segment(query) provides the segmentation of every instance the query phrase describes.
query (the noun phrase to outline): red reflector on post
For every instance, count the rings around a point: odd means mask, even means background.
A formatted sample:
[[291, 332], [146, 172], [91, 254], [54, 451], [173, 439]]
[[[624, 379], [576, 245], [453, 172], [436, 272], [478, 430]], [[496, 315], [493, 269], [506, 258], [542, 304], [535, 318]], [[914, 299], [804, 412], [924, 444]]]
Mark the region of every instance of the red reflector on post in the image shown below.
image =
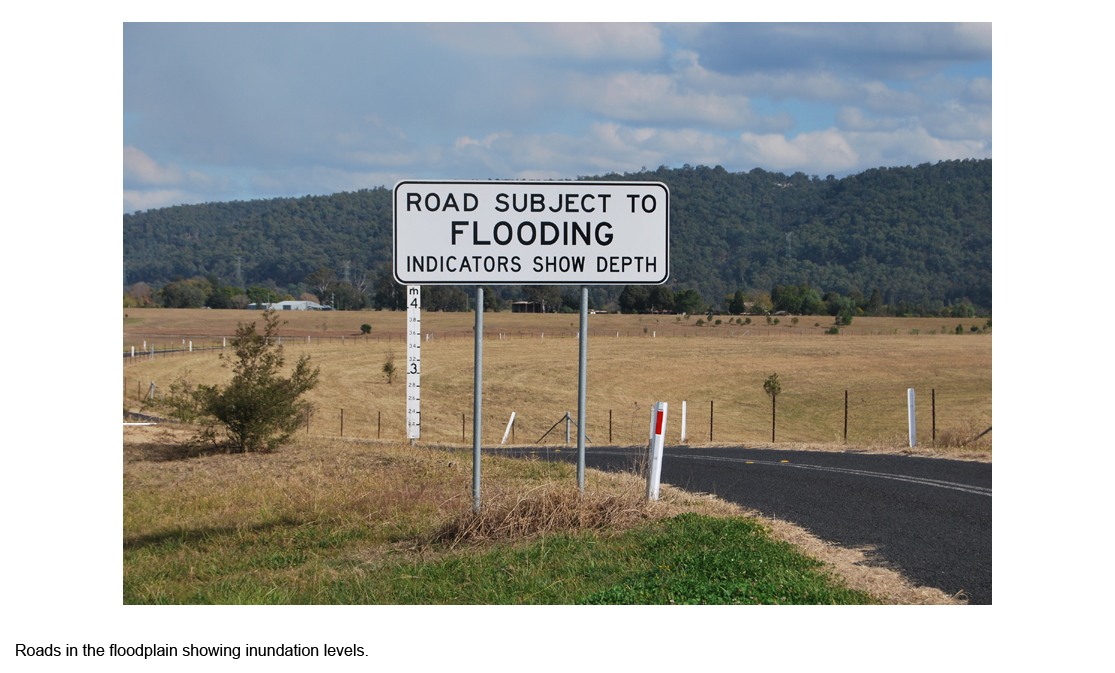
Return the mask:
[[663, 428], [662, 429], [663, 423], [664, 414], [661, 410], [657, 412], [655, 435], [661, 435]]

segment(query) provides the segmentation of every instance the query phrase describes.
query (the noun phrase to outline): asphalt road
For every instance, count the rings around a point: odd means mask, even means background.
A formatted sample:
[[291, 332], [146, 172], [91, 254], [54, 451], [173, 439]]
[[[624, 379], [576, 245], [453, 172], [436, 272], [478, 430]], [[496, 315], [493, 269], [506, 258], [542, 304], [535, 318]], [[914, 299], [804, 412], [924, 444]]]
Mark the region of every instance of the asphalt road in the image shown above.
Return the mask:
[[[820, 538], [845, 547], [874, 549], [869, 555], [873, 563], [897, 570], [917, 584], [935, 587], [951, 595], [963, 590], [971, 604], [992, 604], [992, 472], [990, 463], [885, 455], [768, 450], [762, 449], [665, 447], [662, 482], [696, 492], [705, 492], [796, 524]], [[591, 446], [586, 449], [586, 466], [607, 470], [629, 470], [642, 449]], [[556, 447], [550, 445], [498, 450], [506, 454], [524, 454], [551, 460], [576, 460], [576, 445]]]

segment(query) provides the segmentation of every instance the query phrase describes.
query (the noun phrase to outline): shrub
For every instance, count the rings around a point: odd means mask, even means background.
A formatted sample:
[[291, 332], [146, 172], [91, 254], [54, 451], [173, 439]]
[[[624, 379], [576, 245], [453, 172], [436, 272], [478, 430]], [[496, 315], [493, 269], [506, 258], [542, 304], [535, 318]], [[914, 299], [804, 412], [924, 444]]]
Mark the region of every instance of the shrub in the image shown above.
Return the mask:
[[764, 381], [763, 388], [768, 396], [774, 397], [780, 394], [782, 390], [779, 378], [777, 373], [773, 373]]
[[979, 332], [980, 328], [976, 325], [972, 325], [970, 328], [970, 332], [975, 333]]
[[360, 326], [361, 333], [364, 334], [370, 334], [371, 330], [372, 329], [370, 324], [365, 323]]
[[234, 357], [219, 356], [233, 371], [233, 379], [226, 387], [199, 385], [195, 392], [204, 418], [209, 420], [209, 437], [213, 437], [215, 424], [221, 424], [230, 442], [229, 452], [270, 451], [287, 442], [312, 411], [312, 404], [301, 399], [302, 395], [316, 386], [320, 369], [310, 369], [308, 354], [300, 357], [288, 379], [280, 374], [284, 363], [283, 348], [277, 337], [279, 320], [274, 310], [264, 311], [265, 327], [262, 335], [257, 332], [255, 323], [239, 323], [233, 341]]
[[773, 324], [777, 325], [780, 324], [780, 319], [778, 318], [774, 318], [773, 323]]
[[791, 324], [795, 326], [799, 323], [799, 318], [797, 317], [793, 317], [791, 320]]
[[703, 326], [705, 323], [706, 322], [702, 319], [698, 319], [695, 324], [697, 326]]
[[722, 324], [722, 320], [718, 319], [716, 320], [715, 321], [715, 325], [720, 325]]
[[964, 334], [963, 333], [963, 329], [961, 324], [958, 324], [955, 329], [955, 334], [960, 335]]
[[751, 322], [752, 322], [750, 317], [748, 317], [744, 319], [744, 324], [751, 324]]
[[831, 335], [839, 335], [839, 329], [836, 325], [832, 325], [823, 333]]
[[853, 316], [849, 313], [843, 313], [840, 318], [842, 324], [846, 326], [852, 324]]
[[395, 363], [395, 355], [392, 350], [388, 350], [385, 355], [385, 359], [382, 367], [382, 371], [386, 377], [388, 385], [392, 384], [397, 375], [397, 369]]
[[189, 424], [193, 424], [205, 419], [204, 401], [198, 390], [198, 386], [190, 381], [191, 372], [187, 368], [181, 375], [170, 384], [168, 393], [165, 398], [153, 399], [144, 399], [143, 408], [157, 408], [171, 418]]

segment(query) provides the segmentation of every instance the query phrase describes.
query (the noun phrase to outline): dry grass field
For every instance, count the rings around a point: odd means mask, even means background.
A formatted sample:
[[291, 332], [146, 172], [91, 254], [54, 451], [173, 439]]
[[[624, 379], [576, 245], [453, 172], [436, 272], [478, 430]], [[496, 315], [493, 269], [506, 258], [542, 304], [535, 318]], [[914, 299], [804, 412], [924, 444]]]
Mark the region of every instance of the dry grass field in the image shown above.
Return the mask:
[[[697, 327], [696, 322], [705, 316], [645, 315], [595, 314], [589, 317], [592, 336], [614, 335], [646, 337], [730, 338], [744, 335], [762, 337], [822, 337], [834, 320], [828, 316], [799, 316], [797, 325], [792, 324], [793, 317], [781, 316], [779, 325], [767, 325], [765, 318], [751, 316], [752, 323], [746, 325], [728, 324], [729, 316], [714, 316], [714, 324]], [[195, 347], [220, 344], [220, 337], [233, 335], [238, 322], [261, 322], [260, 311], [191, 309], [131, 309], [123, 309], [123, 345], [126, 352], [133, 345], [139, 350], [144, 342], [157, 344], [158, 349], [181, 347], [183, 340], [192, 340]], [[389, 311], [323, 312], [290, 311], [281, 315], [286, 322], [282, 335], [334, 340], [403, 338], [405, 332], [405, 313]], [[484, 333], [515, 338], [540, 338], [544, 331], [547, 337], [572, 338], [578, 330], [578, 314], [514, 314], [505, 311], [484, 314]], [[910, 335], [913, 330], [920, 336], [953, 332], [959, 323], [967, 334], [972, 326], [982, 327], [987, 319], [856, 317], [851, 326], [841, 328], [841, 337], [876, 335]], [[473, 329], [474, 313], [423, 313], [423, 331], [437, 336], [467, 338]], [[359, 329], [364, 323], [372, 326], [371, 336], [364, 337]]]
[[[738, 327], [678, 328], [668, 325], [673, 316], [592, 315], [590, 321], [587, 434], [594, 444], [644, 444], [651, 402], [670, 402], [667, 442], [680, 440], [681, 402], [686, 400], [689, 444], [708, 444], [712, 411], [712, 443], [770, 445], [771, 403], [762, 388], [763, 379], [777, 371], [784, 391], [777, 399], [777, 446], [900, 451], [906, 442], [906, 388], [917, 389], [918, 444], [931, 445], [932, 424], [931, 391], [936, 390], [937, 454], [990, 460], [991, 434], [973, 443], [975, 435], [992, 425], [992, 338], [990, 334], [929, 334], [933, 325], [976, 324], [976, 320], [860, 318], [840, 336], [821, 335], [820, 328], [760, 328], [745, 336]], [[311, 435], [340, 436], [343, 408], [345, 437], [399, 439], [404, 433], [405, 383], [387, 384], [381, 370], [386, 354], [392, 350], [401, 369], [406, 343], [382, 337], [391, 330], [402, 333], [403, 312], [291, 313], [283, 330], [288, 365], [305, 352], [322, 371], [319, 387], [308, 395], [317, 408], [309, 429]], [[516, 412], [515, 444], [532, 444], [568, 410], [576, 418], [577, 380], [577, 315], [486, 313], [485, 317], [483, 444], [498, 445], [511, 412]], [[424, 314], [423, 331], [434, 336], [422, 346], [422, 441], [445, 444], [471, 444], [473, 341], [467, 336], [472, 314]], [[124, 369], [125, 406], [138, 409], [137, 386], [144, 392], [152, 380], [164, 391], [175, 378], [186, 374], [194, 383], [220, 383], [230, 378], [213, 351], [127, 363]], [[124, 333], [232, 334], [237, 320], [262, 322], [259, 312], [128, 309]], [[323, 340], [320, 336], [358, 333], [361, 322], [371, 322], [379, 332], [367, 339]], [[564, 428], [552, 432], [538, 450], [564, 450]], [[848, 393], [848, 445], [843, 443], [845, 389]], [[806, 316], [801, 323], [825, 319]]]

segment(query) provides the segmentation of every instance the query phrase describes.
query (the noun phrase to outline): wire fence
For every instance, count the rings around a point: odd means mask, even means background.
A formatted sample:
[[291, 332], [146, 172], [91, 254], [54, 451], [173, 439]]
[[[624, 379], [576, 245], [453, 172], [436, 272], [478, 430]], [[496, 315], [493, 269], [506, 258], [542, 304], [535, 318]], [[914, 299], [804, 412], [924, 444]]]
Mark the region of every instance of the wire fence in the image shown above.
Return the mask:
[[[905, 444], [908, 440], [907, 389], [900, 387], [876, 387], [869, 390], [783, 392], [774, 400], [760, 393], [723, 400], [686, 400], [685, 437], [688, 444], [831, 443], [867, 444], [878, 443]], [[954, 390], [928, 387], [916, 388], [917, 443], [954, 446], [967, 443], [991, 426], [992, 400], [991, 390]], [[576, 409], [517, 409], [487, 406], [482, 419], [482, 443], [488, 446], [501, 444], [512, 410], [516, 413], [506, 443], [521, 446], [535, 444], [552, 428], [540, 445], [560, 449], [568, 443], [564, 415], [569, 412], [569, 445], [576, 446]], [[310, 416], [305, 431], [317, 435], [367, 439], [401, 440], [406, 438], [406, 406], [402, 403], [379, 409], [317, 406]], [[586, 415], [586, 434], [590, 445], [639, 445], [648, 442], [651, 401], [620, 404], [590, 400]], [[472, 445], [472, 404], [439, 405], [424, 400], [421, 424], [421, 441], [444, 444]], [[124, 377], [124, 404], [142, 403], [150, 396], [151, 380]], [[676, 444], [682, 442], [682, 400], [659, 400], [670, 402], [667, 427], [667, 443]], [[156, 382], [156, 391], [165, 395], [166, 389]]]
[[[857, 330], [842, 328], [838, 334], [827, 334], [815, 328], [780, 328], [776, 326], [754, 326], [727, 328], [691, 328], [667, 326], [661, 329], [627, 330], [588, 330], [589, 338], [700, 339], [790, 338], [818, 338], [833, 339], [885, 335], [927, 336], [937, 334], [936, 330], [921, 332], [917, 330]], [[149, 339], [139, 335], [131, 335], [124, 340], [123, 355], [124, 366], [155, 358], [180, 357], [192, 353], [231, 348], [233, 336], [211, 335], [151, 335]], [[307, 345], [351, 345], [355, 346], [393, 342], [406, 343], [406, 331], [360, 335], [326, 336], [289, 335], [277, 337], [278, 343]], [[579, 331], [572, 329], [549, 330], [484, 330], [484, 340], [522, 340], [579, 339]], [[424, 331], [423, 341], [446, 339], [473, 338], [473, 330]]]

